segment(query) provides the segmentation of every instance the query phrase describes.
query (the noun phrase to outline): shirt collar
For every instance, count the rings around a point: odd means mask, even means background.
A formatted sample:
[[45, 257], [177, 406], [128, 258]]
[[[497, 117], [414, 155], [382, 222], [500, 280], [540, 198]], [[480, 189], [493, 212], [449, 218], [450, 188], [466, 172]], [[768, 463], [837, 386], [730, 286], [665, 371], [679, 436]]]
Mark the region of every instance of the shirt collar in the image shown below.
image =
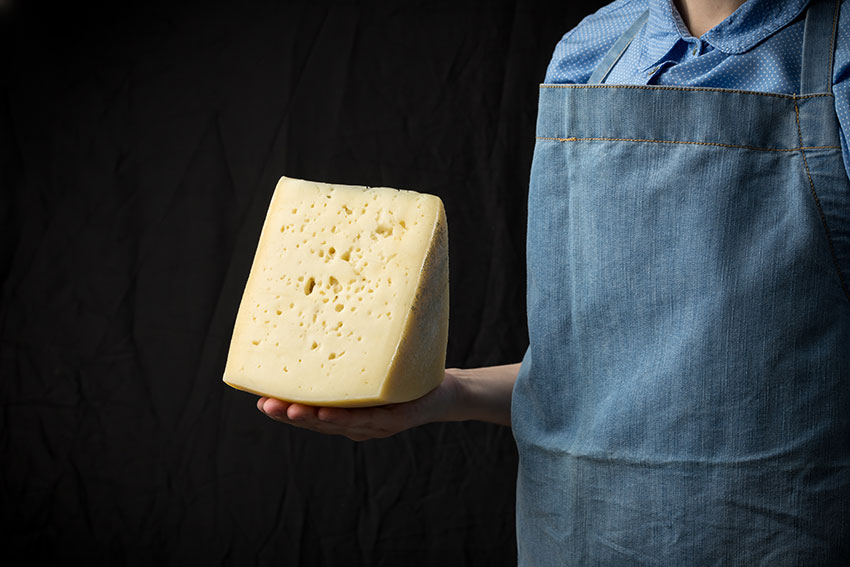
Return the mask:
[[[810, 0], [748, 0], [731, 15], [719, 24], [704, 34], [701, 39], [717, 49], [726, 53], [743, 53], [788, 24], [803, 12]], [[649, 0], [649, 18], [644, 30], [646, 41], [644, 45], [648, 47], [644, 61], [649, 62], [659, 62], [679, 40], [691, 37], [678, 12], [673, 5], [672, 0]]]

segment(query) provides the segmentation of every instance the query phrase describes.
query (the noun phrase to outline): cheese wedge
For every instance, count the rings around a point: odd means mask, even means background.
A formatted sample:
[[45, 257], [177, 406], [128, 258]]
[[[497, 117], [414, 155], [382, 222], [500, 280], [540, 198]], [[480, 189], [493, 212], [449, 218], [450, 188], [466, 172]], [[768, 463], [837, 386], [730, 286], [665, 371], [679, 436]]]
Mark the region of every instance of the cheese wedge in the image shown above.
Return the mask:
[[265, 396], [317, 406], [369, 406], [413, 400], [435, 388], [444, 377], [449, 305], [447, 222], [440, 198], [410, 191], [329, 184], [282, 178], [274, 192], [236, 319], [223, 380], [232, 387]]

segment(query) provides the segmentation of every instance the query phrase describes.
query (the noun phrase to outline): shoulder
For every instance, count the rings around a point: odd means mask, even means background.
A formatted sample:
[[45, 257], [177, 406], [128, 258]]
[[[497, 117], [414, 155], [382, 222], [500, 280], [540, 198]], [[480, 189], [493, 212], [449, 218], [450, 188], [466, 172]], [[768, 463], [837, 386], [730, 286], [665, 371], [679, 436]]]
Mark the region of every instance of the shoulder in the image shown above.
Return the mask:
[[564, 35], [557, 45], [547, 70], [545, 82], [551, 84], [585, 84], [595, 68], [615, 42], [648, 7], [649, 0], [617, 0], [583, 19], [577, 26]]

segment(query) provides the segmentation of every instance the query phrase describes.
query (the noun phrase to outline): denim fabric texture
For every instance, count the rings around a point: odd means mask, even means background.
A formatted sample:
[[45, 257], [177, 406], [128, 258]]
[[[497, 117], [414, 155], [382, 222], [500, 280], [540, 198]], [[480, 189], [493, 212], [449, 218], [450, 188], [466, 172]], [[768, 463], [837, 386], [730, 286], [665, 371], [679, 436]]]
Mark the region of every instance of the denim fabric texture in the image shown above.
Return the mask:
[[[748, 0], [728, 18], [697, 39], [691, 35], [670, 0], [616, 0], [588, 17], [565, 35], [556, 47], [544, 80], [551, 84], [581, 84], [592, 82], [588, 79], [612, 44], [645, 12], [647, 19], [605, 82], [613, 84], [630, 84], [710, 87], [780, 93], [799, 93], [800, 57], [805, 11], [810, 0]], [[850, 148], [847, 143], [847, 135], [850, 131], [850, 9], [844, 8], [839, 17], [835, 52], [837, 64], [833, 67], [833, 87], [835, 106], [838, 115], [846, 170], [850, 173]]]
[[529, 345], [513, 394], [512, 424], [520, 455], [517, 489], [517, 530], [520, 565], [670, 565], [825, 566], [850, 564], [850, 184], [844, 167], [832, 86], [833, 51], [838, 3], [828, 0], [812, 3], [806, 14], [800, 94], [788, 95], [696, 87], [595, 84], [542, 86], [529, 195], [527, 256]]

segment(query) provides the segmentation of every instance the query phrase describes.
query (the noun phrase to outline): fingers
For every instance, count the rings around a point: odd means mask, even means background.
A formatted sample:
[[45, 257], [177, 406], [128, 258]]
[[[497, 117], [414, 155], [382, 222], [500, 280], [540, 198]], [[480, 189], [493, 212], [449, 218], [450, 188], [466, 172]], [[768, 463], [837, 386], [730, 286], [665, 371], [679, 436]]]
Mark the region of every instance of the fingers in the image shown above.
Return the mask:
[[273, 398], [263, 397], [258, 400], [258, 409], [273, 419], [287, 418], [288, 409], [291, 404]]
[[272, 398], [260, 398], [257, 403], [258, 409], [272, 419], [297, 427], [326, 434], [342, 435], [356, 441], [387, 437], [407, 428], [390, 406], [385, 407], [352, 409], [329, 407], [318, 408], [295, 403], [290, 403]]

